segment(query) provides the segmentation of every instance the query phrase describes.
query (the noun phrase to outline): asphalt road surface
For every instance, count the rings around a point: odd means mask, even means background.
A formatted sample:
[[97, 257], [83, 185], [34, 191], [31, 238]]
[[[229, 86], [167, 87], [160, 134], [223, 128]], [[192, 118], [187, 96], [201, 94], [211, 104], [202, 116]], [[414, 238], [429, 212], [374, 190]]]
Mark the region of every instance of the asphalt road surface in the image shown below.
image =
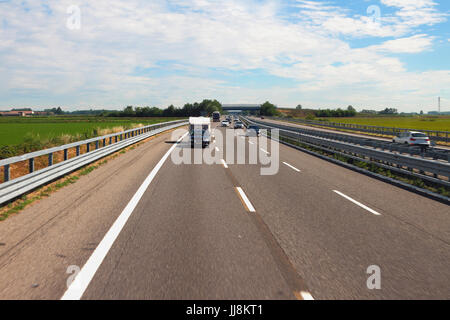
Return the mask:
[[[170, 133], [165, 133], [109, 162], [73, 184], [0, 223], [0, 299], [305, 299], [450, 299], [450, 208], [446, 205], [325, 161], [283, 145], [279, 145], [279, 169], [277, 175], [260, 175], [261, 164], [249, 164], [249, 148], [257, 148], [260, 153], [271, 155], [272, 148], [251, 144], [249, 138], [231, 129], [215, 128], [221, 132], [232, 130], [234, 145], [239, 139], [246, 147], [245, 164], [222, 163], [214, 164], [175, 164], [170, 155], [174, 152], [194, 152], [185, 139], [176, 144]], [[369, 289], [367, 283], [372, 274], [366, 271], [372, 266], [379, 268], [381, 289]], [[227, 160], [227, 145], [216, 142], [207, 149]], [[71, 282], [75, 273], [77, 281]]]

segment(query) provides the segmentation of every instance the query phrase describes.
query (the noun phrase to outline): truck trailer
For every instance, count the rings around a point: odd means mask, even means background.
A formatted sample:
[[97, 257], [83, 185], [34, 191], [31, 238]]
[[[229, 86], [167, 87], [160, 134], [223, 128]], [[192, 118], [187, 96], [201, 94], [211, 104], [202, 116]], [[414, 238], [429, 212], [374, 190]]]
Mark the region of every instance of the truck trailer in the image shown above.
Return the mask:
[[189, 117], [189, 131], [190, 137], [191, 147], [200, 146], [200, 144], [203, 148], [209, 145], [211, 141], [211, 123], [210, 118], [204, 117]]
[[216, 111], [212, 113], [213, 121], [214, 122], [220, 122], [220, 118], [221, 116], [220, 112]]

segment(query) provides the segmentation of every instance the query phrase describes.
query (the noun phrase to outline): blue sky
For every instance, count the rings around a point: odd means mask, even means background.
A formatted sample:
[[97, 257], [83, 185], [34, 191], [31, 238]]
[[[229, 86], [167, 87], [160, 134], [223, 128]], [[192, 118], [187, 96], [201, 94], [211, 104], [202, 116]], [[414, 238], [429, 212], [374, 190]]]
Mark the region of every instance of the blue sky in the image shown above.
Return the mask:
[[176, 106], [206, 98], [216, 98], [223, 103], [261, 103], [268, 100], [280, 106], [291, 107], [301, 104], [305, 107], [344, 107], [350, 104], [358, 109], [395, 107], [402, 111], [435, 111], [438, 96], [442, 97], [443, 109], [450, 110], [450, 0], [356, 0], [344, 1], [284, 0], [150, 0], [98, 0], [94, 1], [68, 0], [0, 1], [0, 109], [29, 106], [39, 108], [62, 106], [67, 110], [97, 108], [121, 108], [127, 105]]

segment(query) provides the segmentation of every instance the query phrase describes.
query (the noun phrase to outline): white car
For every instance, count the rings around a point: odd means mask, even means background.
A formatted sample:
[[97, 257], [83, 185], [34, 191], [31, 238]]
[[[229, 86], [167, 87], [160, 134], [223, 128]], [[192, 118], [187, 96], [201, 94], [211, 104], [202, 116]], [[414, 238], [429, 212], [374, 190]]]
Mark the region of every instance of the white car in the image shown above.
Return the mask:
[[229, 127], [230, 123], [226, 120], [225, 120], [221, 122], [221, 126], [224, 127]]
[[405, 131], [407, 132], [403, 132], [398, 136], [393, 139], [393, 142], [396, 143], [406, 144], [412, 146], [414, 145], [428, 147], [430, 146], [430, 141], [429, 137], [425, 134], [420, 132], [410, 131]]
[[235, 121], [234, 128], [235, 129], [244, 129], [244, 125], [243, 123], [239, 121]]

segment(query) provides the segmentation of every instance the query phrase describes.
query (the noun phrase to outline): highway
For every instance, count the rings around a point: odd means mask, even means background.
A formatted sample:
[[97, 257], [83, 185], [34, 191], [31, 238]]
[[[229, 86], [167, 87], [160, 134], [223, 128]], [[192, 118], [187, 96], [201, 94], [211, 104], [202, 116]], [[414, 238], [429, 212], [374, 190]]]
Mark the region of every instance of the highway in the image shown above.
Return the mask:
[[[249, 164], [249, 138], [239, 134], [234, 135], [234, 141], [242, 140], [247, 148], [245, 164], [224, 163], [214, 164], [174, 164], [170, 155], [183, 149], [193, 153], [185, 138], [176, 143], [170, 133], [163, 133], [150, 141], [123, 154], [47, 198], [0, 223], [0, 299], [284, 299], [450, 299], [450, 208], [444, 204], [347, 169], [283, 145], [279, 145], [279, 169], [276, 175], [260, 175], [261, 164]], [[368, 268], [375, 265], [381, 269], [381, 289], [367, 288]], [[67, 286], [69, 266], [81, 267], [80, 287]], [[209, 146], [227, 159], [227, 145], [216, 143]], [[219, 128], [215, 122], [212, 126], [224, 133], [231, 129]], [[270, 145], [260, 152], [271, 155]]]

